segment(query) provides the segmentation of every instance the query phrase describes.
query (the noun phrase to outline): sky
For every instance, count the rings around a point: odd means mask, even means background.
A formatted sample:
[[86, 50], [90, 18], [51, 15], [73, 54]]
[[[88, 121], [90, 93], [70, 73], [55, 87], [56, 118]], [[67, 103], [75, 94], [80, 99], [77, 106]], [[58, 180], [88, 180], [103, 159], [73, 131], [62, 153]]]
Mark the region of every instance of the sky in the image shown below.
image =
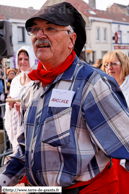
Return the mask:
[[[0, 5], [14, 6], [19, 7], [25, 8], [32, 7], [35, 9], [40, 9], [40, 7], [47, 1], [45, 0], [31, 0], [33, 1], [27, 0], [19, 0], [21, 1], [17, 0], [0, 0]], [[106, 10], [106, 8], [114, 3], [116, 3], [120, 4], [128, 6], [127, 5], [129, 4], [128, 0], [121, 0], [123, 1], [119, 0], [96, 0], [96, 8], [102, 10]], [[87, 3], [88, 3], [88, 0], [83, 0]]]

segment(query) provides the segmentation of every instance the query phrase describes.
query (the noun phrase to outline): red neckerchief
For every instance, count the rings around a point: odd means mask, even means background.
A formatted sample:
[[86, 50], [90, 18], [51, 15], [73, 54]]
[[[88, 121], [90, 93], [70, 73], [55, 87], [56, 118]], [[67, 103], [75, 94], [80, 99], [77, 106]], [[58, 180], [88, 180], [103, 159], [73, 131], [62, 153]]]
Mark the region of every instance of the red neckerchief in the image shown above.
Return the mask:
[[38, 80], [43, 83], [41, 84], [43, 85], [47, 85], [51, 83], [54, 79], [57, 76], [62, 73], [71, 65], [75, 58], [75, 54], [76, 56], [74, 49], [71, 54], [68, 56], [66, 60], [54, 69], [51, 71], [47, 71], [44, 69], [43, 68], [42, 64], [39, 62], [36, 70], [32, 70], [32, 71], [28, 73], [29, 78], [32, 80]]

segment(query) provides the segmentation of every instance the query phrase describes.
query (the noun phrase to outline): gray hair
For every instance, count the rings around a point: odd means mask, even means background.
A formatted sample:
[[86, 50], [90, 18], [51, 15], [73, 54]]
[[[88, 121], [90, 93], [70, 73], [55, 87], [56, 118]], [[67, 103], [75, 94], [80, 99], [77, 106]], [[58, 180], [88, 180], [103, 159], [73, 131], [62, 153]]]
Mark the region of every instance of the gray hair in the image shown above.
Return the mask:
[[67, 25], [67, 29], [72, 33], [74, 33], [74, 31], [71, 25], [69, 25], [68, 27]]

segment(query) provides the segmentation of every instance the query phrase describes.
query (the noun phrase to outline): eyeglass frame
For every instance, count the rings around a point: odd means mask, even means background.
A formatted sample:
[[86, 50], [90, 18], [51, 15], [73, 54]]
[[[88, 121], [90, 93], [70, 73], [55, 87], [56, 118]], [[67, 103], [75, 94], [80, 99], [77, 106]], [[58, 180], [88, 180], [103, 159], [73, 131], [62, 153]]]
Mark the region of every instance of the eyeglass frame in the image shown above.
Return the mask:
[[8, 75], [14, 75], [16, 73], [12, 73], [10, 71]]
[[[114, 62], [107, 62], [104, 66], [104, 67], [106, 70], [109, 66], [110, 63], [110, 66], [114, 66], [112, 67], [120, 65], [122, 63], [119, 61], [117, 62], [112, 63]], [[108, 66], [105, 65], [108, 64]]]
[[[64, 29], [56, 28], [52, 26], [47, 26], [42, 28], [36, 27], [29, 27], [25, 30], [36, 28], [38, 29], [37, 33], [35, 34], [30, 34], [30, 33], [28, 30], [27, 33], [29, 36], [37, 36], [37, 34], [39, 31], [40, 30], [42, 30], [42, 33], [47, 36], [51, 36], [55, 34], [57, 29], [57, 31], [66, 31], [69, 33], [67, 34], [72, 33], [69, 29]], [[51, 27], [55, 30], [53, 34], [49, 35], [45, 34], [43, 28], [49, 28], [47, 27]]]

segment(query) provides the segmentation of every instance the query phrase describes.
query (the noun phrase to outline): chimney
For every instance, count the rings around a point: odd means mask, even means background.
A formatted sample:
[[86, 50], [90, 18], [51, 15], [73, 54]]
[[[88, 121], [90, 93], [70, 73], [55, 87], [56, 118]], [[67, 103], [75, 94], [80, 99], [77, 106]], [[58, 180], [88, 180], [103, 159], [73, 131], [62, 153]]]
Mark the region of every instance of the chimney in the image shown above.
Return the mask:
[[89, 5], [94, 9], [96, 9], [96, 0], [89, 0]]

